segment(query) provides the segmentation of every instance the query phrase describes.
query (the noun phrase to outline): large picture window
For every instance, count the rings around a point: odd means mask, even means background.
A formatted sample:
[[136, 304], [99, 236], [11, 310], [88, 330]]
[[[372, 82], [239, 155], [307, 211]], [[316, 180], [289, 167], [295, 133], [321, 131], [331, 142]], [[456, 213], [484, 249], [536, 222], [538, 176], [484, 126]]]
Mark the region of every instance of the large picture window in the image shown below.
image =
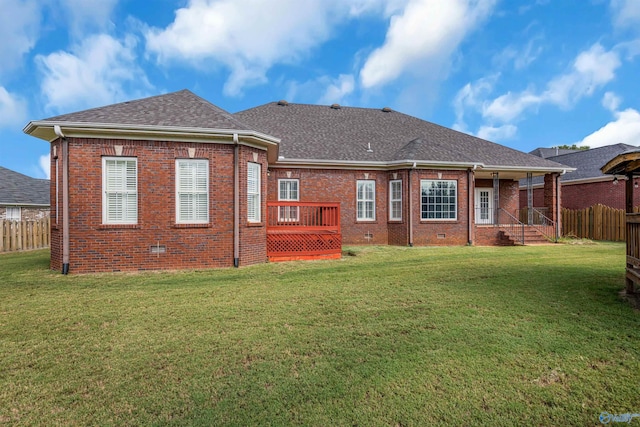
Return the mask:
[[371, 180], [359, 180], [357, 183], [357, 220], [362, 221], [371, 221], [375, 220], [375, 181]]
[[208, 160], [200, 159], [196, 160], [190, 159], [177, 159], [176, 164], [176, 223], [209, 223], [209, 164]]
[[457, 181], [453, 180], [421, 180], [421, 219], [426, 220], [457, 220]]
[[[299, 179], [280, 179], [278, 182], [278, 201], [299, 201]], [[279, 209], [279, 221], [298, 221], [298, 206], [281, 206]]]
[[259, 223], [261, 220], [261, 196], [260, 187], [261, 165], [259, 164], [249, 162], [247, 169], [247, 220], [251, 223]]
[[402, 180], [391, 180], [389, 186], [389, 219], [393, 221], [402, 221]]
[[103, 157], [103, 224], [136, 224], [138, 219], [137, 165], [137, 159], [133, 158], [111, 158]]

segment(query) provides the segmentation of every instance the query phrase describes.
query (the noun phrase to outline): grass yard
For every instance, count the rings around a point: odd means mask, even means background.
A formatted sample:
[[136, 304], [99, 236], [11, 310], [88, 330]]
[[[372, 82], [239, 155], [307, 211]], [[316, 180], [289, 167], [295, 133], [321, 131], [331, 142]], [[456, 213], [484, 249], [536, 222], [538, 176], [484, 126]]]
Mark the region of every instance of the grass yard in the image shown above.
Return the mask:
[[41, 425], [295, 425], [404, 426], [433, 425], [599, 425], [599, 413], [640, 413], [640, 314], [617, 295], [624, 287], [624, 245], [603, 243], [591, 245], [563, 245], [501, 248], [473, 247], [438, 248], [348, 247], [356, 255], [333, 261], [268, 264], [237, 269], [185, 272], [65, 276], [48, 271], [48, 251], [0, 255], [0, 424]]

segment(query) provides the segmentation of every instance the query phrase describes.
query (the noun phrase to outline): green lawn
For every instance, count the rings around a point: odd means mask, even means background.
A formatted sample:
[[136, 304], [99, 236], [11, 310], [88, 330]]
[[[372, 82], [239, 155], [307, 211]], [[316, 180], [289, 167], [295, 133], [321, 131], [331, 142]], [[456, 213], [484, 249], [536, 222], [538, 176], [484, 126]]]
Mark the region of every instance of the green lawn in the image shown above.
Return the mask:
[[624, 286], [624, 245], [606, 244], [500, 248], [472, 247], [438, 248], [348, 247], [356, 255], [333, 261], [281, 263], [210, 271], [65, 276], [48, 271], [48, 251], [0, 255], [0, 424], [43, 425], [327, 425], [372, 426], [465, 425], [597, 425], [600, 412], [619, 414], [640, 412], [640, 314], [617, 295]]

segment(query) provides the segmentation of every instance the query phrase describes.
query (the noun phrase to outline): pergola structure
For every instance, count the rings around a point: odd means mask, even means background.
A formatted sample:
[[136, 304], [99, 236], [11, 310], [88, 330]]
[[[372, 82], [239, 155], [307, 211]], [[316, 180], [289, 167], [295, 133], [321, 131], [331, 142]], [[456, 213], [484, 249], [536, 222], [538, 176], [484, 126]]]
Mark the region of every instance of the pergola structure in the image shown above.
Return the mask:
[[634, 294], [636, 285], [640, 282], [640, 213], [634, 213], [633, 208], [634, 194], [637, 184], [634, 178], [640, 176], [640, 149], [634, 149], [618, 155], [600, 169], [605, 174], [617, 176], [623, 176], [625, 181], [626, 231], [626, 290], [627, 294]]

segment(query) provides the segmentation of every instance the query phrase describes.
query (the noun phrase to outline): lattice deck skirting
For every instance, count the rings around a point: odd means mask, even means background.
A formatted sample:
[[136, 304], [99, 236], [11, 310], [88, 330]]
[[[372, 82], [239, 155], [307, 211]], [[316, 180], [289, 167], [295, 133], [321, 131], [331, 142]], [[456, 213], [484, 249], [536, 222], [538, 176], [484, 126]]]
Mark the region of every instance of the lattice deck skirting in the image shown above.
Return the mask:
[[267, 234], [267, 255], [270, 261], [298, 260], [313, 259], [341, 258], [342, 242], [341, 233], [313, 232], [288, 232], [271, 232]]

